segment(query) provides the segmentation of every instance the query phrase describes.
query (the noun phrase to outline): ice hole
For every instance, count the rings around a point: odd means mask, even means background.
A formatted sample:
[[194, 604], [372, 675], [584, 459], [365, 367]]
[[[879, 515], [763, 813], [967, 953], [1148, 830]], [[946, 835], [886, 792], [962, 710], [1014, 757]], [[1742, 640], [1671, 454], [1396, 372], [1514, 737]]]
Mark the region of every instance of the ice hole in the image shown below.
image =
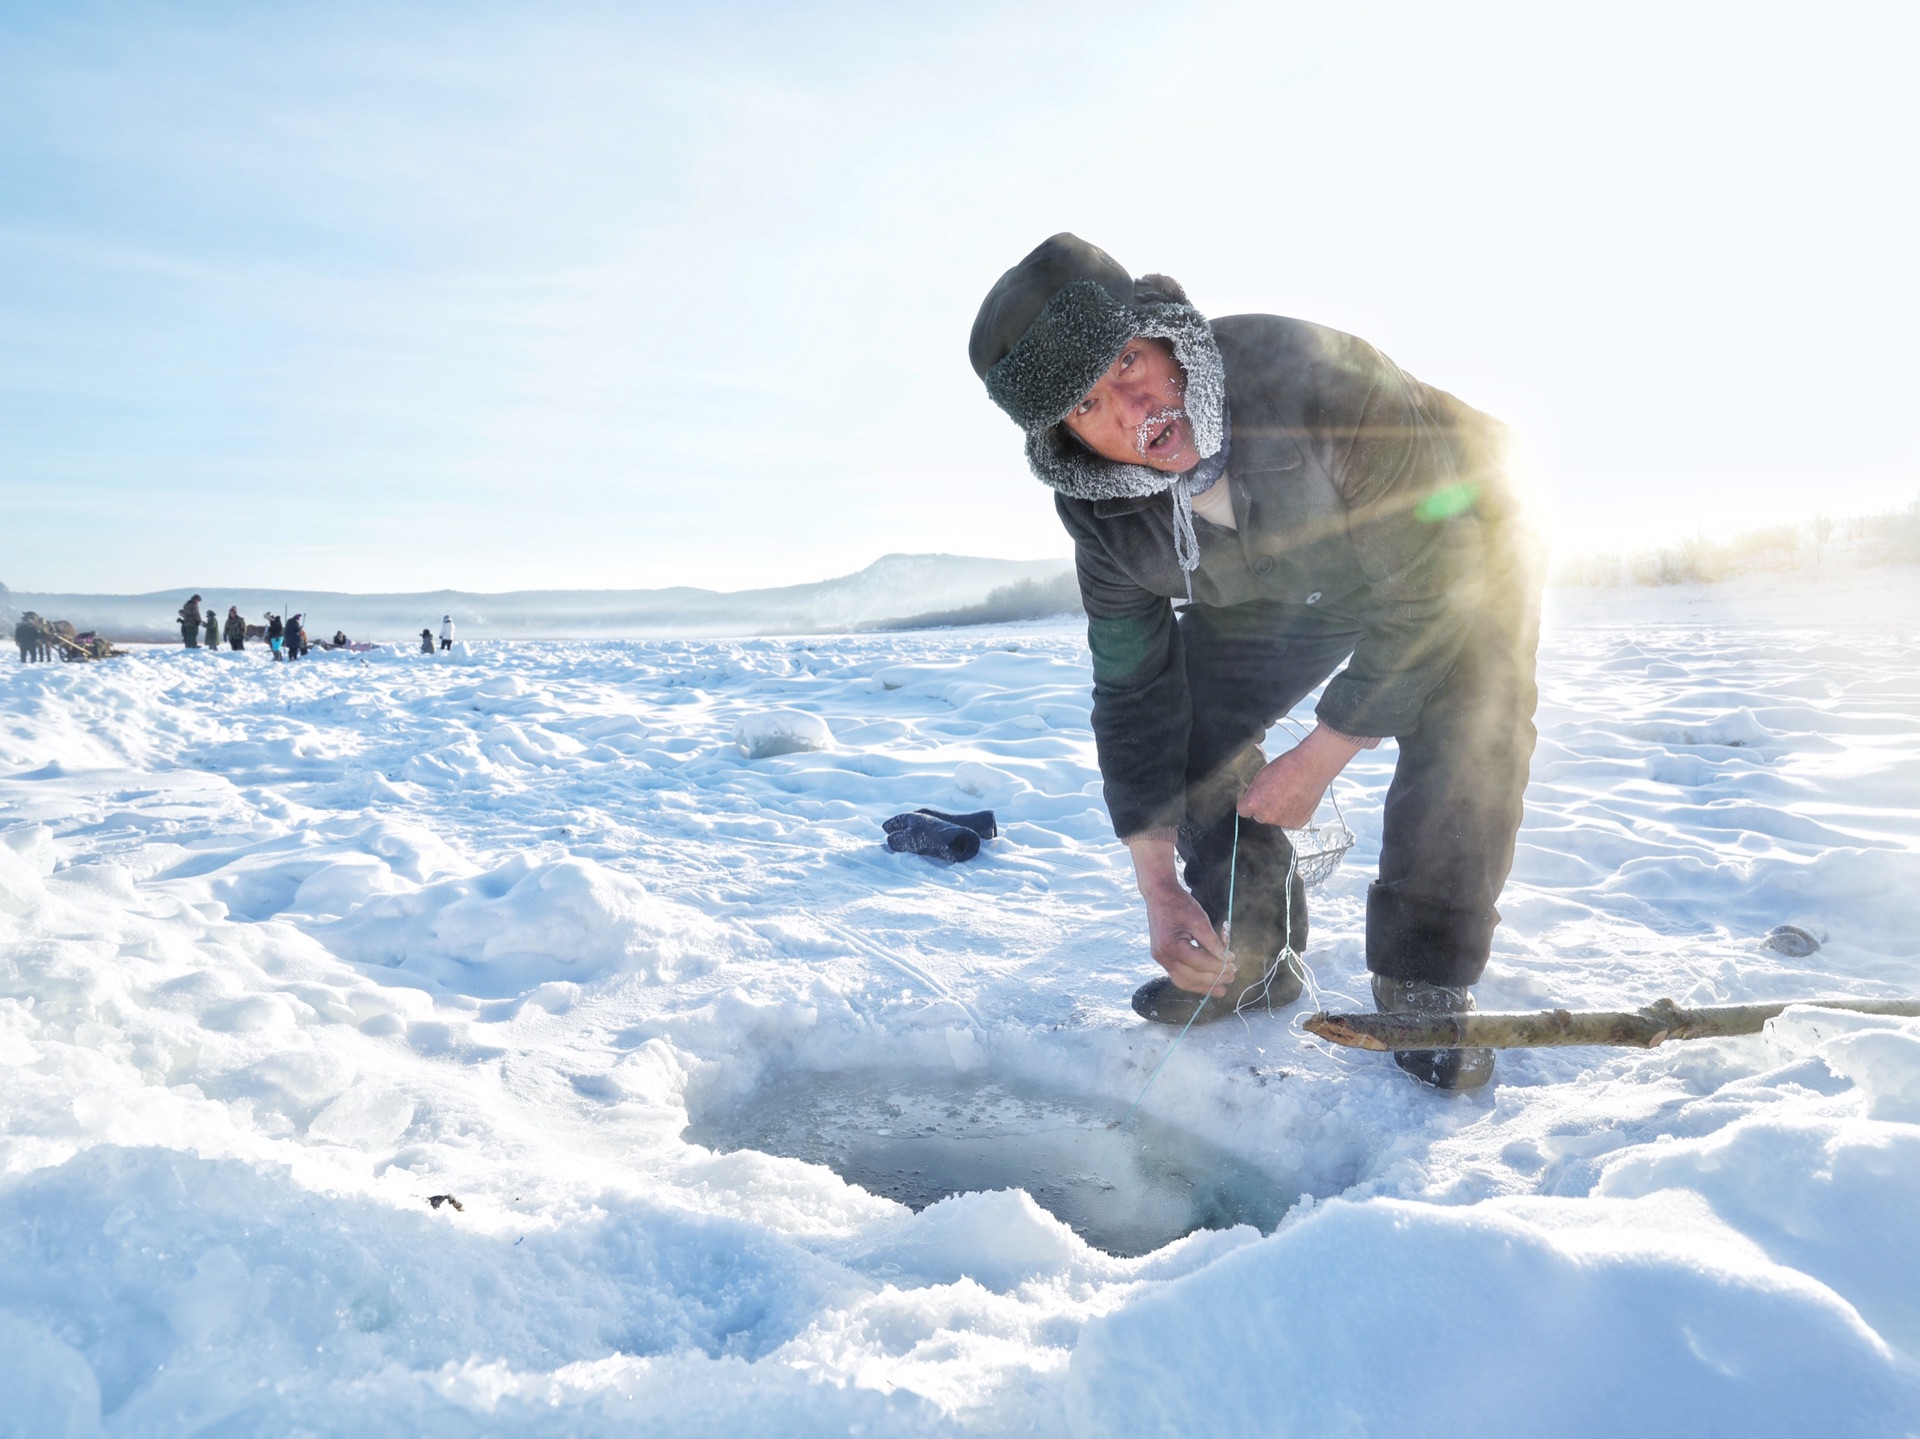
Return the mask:
[[1141, 1256], [1196, 1230], [1250, 1224], [1269, 1233], [1299, 1195], [1255, 1167], [1175, 1127], [1137, 1114], [1115, 1127], [1125, 1109], [1003, 1080], [863, 1071], [791, 1075], [774, 1082], [737, 1105], [698, 1116], [684, 1134], [688, 1140], [719, 1151], [754, 1150], [825, 1165], [849, 1182], [918, 1210], [955, 1194], [1020, 1188], [1094, 1247], [1118, 1256]]

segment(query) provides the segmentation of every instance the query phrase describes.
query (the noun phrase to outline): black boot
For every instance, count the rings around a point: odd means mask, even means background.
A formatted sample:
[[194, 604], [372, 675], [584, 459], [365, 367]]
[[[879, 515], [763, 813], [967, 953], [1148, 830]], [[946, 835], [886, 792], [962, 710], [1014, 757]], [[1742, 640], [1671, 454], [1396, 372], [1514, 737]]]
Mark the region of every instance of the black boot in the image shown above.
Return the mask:
[[976, 830], [946, 821], [925, 813], [896, 815], [883, 823], [886, 847], [894, 852], [912, 853], [951, 862], [963, 862], [977, 856], [982, 838]]
[[[1298, 1000], [1303, 988], [1303, 967], [1285, 960], [1283, 950], [1304, 954], [1309, 934], [1305, 885], [1292, 867], [1293, 848], [1280, 828], [1241, 818], [1231, 887], [1232, 926], [1229, 944], [1235, 958], [1236, 978], [1221, 997], [1181, 990], [1164, 974], [1138, 988], [1131, 1005], [1142, 1018], [1165, 1024], [1205, 1023], [1234, 1013], [1267, 1012], [1283, 1008]], [[1228, 920], [1229, 860], [1234, 854], [1234, 823], [1232, 815], [1203, 831], [1183, 826], [1178, 844], [1189, 889], [1218, 931]]]
[[[928, 808], [920, 808], [913, 813], [929, 816], [946, 823], [973, 830], [983, 842], [997, 837], [997, 823], [993, 812], [989, 810], [959, 814], [952, 814]], [[897, 816], [882, 824], [891, 834], [892, 828], [904, 820], [905, 816]]]
[[[1491, 1079], [1495, 1063], [1492, 1049], [1477, 1048], [1397, 1051], [1392, 1055], [1397, 1065], [1424, 1084], [1449, 1092], [1479, 1089]], [[1370, 977], [1376, 1008], [1381, 1014], [1450, 1015], [1472, 1012], [1477, 1006], [1468, 987], [1438, 985], [1415, 979], [1394, 979], [1377, 974]]]

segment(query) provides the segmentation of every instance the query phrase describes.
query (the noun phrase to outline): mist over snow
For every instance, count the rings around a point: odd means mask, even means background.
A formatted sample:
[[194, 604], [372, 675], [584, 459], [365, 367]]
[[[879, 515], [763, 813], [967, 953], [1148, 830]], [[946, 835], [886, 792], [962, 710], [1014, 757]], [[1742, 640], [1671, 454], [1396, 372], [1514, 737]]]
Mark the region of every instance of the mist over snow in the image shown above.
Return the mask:
[[805, 584], [727, 592], [688, 587], [630, 590], [553, 590], [490, 594], [443, 590], [406, 594], [361, 594], [203, 585], [136, 595], [12, 593], [13, 609], [73, 620], [81, 629], [97, 629], [117, 640], [177, 639], [176, 612], [190, 594], [201, 593], [222, 615], [231, 604], [257, 624], [268, 614], [305, 613], [308, 631], [316, 640], [343, 628], [352, 639], [405, 644], [424, 626], [438, 634], [442, 616], [452, 614], [460, 637], [472, 639], [814, 633], [856, 629], [940, 611], [981, 605], [995, 592], [1026, 581], [1055, 579], [1071, 572], [1066, 560], [1021, 561], [933, 554], [884, 556], [853, 574]]
[[[1089, 730], [1087, 653], [1075, 626], [811, 638], [464, 642], [448, 655], [319, 655], [301, 663], [158, 648], [99, 664], [0, 668], [0, 1434], [1159, 1434], [1909, 1434], [1920, 1426], [1920, 1023], [1794, 1008], [1759, 1036], [1634, 1050], [1507, 1053], [1492, 1090], [1457, 1098], [1419, 1090], [1385, 1060], [1308, 1041], [1291, 1011], [1197, 1030], [1171, 1055], [1143, 1111], [1191, 1149], [1143, 1148], [1139, 1184], [1164, 1197], [1207, 1177], [1190, 1155], [1268, 1182], [1287, 1214], [1115, 1257], [1055, 1218], [1045, 1184], [963, 1193], [915, 1212], [827, 1167], [744, 1143], [746, 1119], [785, 1094], [837, 1093], [861, 1126], [804, 1142], [909, 1141], [992, 1108], [1031, 1114], [996, 1161], [1057, 1145], [1051, 1171], [1097, 1203], [1122, 1115], [1170, 1044], [1126, 1004], [1150, 966], [1129, 867], [1107, 824]], [[1911, 993], [1920, 877], [1920, 694], [1912, 630], [1741, 624], [1704, 602], [1679, 625], [1619, 615], [1549, 630], [1529, 810], [1481, 1003], [1497, 1009]], [[1359, 845], [1314, 898], [1310, 964], [1329, 1007], [1365, 1007], [1362, 930], [1393, 746], [1362, 756], [1336, 793]], [[995, 812], [1001, 833], [963, 866], [887, 852], [879, 821], [916, 805]], [[1823, 941], [1800, 959], [1759, 944], [1781, 922]]]

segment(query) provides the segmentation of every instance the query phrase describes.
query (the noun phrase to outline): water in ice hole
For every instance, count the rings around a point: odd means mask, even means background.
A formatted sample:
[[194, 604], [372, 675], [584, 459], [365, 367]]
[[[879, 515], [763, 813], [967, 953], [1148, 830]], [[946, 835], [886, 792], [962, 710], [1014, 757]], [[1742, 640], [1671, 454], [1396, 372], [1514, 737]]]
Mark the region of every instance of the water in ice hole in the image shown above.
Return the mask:
[[1000, 1080], [862, 1071], [789, 1075], [729, 1109], [700, 1115], [685, 1132], [688, 1140], [720, 1151], [753, 1150], [825, 1165], [849, 1182], [917, 1210], [958, 1193], [1019, 1188], [1098, 1249], [1120, 1256], [1143, 1255], [1195, 1230], [1251, 1224], [1269, 1233], [1299, 1194], [1216, 1146], [1139, 1113], [1115, 1127], [1126, 1110]]

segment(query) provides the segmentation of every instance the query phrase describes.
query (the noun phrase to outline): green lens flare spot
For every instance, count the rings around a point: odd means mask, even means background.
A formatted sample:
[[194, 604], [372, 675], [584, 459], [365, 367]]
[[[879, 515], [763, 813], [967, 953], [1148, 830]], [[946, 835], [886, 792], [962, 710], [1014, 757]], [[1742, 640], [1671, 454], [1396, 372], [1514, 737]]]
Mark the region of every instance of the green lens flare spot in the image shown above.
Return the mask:
[[1088, 638], [1094, 672], [1097, 678], [1104, 680], [1122, 680], [1133, 674], [1146, 659], [1150, 637], [1146, 626], [1140, 620], [1124, 617], [1089, 620]]
[[1469, 482], [1459, 482], [1430, 493], [1420, 501], [1415, 510], [1416, 517], [1425, 522], [1434, 523], [1460, 515], [1471, 508], [1478, 494], [1478, 486]]

